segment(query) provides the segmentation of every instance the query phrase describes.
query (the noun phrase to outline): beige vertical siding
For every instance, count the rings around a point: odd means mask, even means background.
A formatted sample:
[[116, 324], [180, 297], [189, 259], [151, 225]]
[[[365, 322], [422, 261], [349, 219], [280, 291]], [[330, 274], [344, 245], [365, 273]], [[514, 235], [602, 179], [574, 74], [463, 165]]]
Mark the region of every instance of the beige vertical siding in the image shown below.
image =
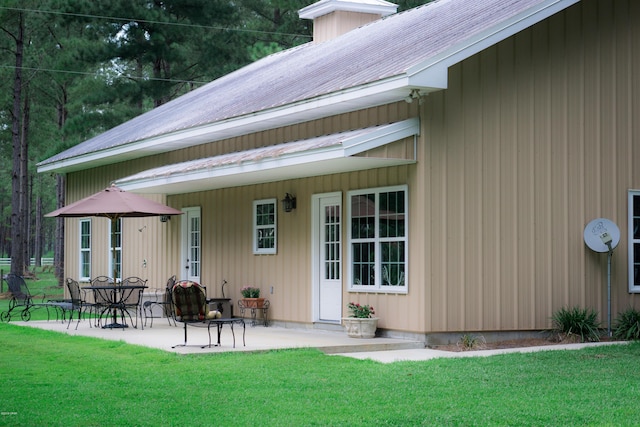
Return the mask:
[[420, 160], [429, 170], [421, 180], [427, 190], [426, 201], [431, 249], [428, 260], [432, 282], [426, 304], [431, 314], [425, 329], [447, 331], [548, 328], [552, 313], [560, 307], [578, 305], [597, 309], [606, 321], [606, 256], [591, 253], [582, 242], [584, 224], [601, 215], [615, 220], [624, 236], [614, 256], [613, 289], [613, 313], [637, 303], [637, 298], [627, 292], [626, 255], [627, 189], [640, 187], [640, 175], [631, 167], [640, 160], [637, 148], [639, 99], [640, 74], [638, 50], [640, 38], [640, 5], [631, 1], [586, 1], [473, 57], [450, 69], [448, 90], [428, 96], [424, 112], [426, 149]]
[[336, 11], [329, 14], [315, 18], [313, 25], [313, 37], [315, 42], [320, 42], [332, 39], [356, 28], [379, 19], [380, 15], [346, 11]]

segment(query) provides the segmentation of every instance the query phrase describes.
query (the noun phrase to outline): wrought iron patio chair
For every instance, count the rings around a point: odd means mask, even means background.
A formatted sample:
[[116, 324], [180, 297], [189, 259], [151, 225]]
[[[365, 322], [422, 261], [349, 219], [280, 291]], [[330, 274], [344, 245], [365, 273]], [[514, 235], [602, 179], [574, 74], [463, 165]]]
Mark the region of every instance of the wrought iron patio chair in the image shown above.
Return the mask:
[[[143, 289], [142, 286], [146, 286], [147, 280], [136, 277], [127, 277], [122, 282], [122, 286], [141, 286], [141, 288], [135, 289], [122, 289], [121, 291], [120, 305], [121, 303], [120, 309], [124, 317], [125, 312], [129, 317], [132, 325], [137, 329], [138, 323], [138, 319], [142, 317], [142, 305], [141, 305]], [[131, 313], [133, 311], [136, 316], [135, 326], [133, 325], [133, 321]], [[142, 329], [144, 329], [143, 323], [141, 322]]]
[[[158, 300], [158, 297], [156, 293], [156, 300], [145, 301], [143, 305], [144, 315], [145, 315], [144, 326], [146, 326], [147, 318], [151, 318], [150, 327], [153, 327], [153, 307], [156, 306], [160, 307], [168, 321], [170, 326], [173, 319], [174, 326], [177, 326], [174, 317], [174, 313], [171, 292], [172, 294], [173, 287], [176, 281], [176, 276], [172, 275], [167, 281], [164, 294], [162, 300]], [[146, 315], [148, 310], [150, 315]]]
[[[47, 320], [51, 319], [49, 309], [53, 307], [56, 311], [56, 317], [58, 317], [58, 312], [61, 308], [52, 301], [46, 301], [46, 297], [44, 294], [38, 295], [39, 301], [36, 301], [30, 292], [23, 277], [15, 274], [10, 273], [1, 279], [7, 283], [11, 297], [8, 310], [0, 313], [0, 320], [4, 322], [10, 322], [12, 315], [17, 315], [18, 310], [20, 313], [20, 318], [24, 321], [29, 321], [31, 317], [31, 310], [35, 308], [39, 308], [43, 307], [47, 309]], [[64, 311], [63, 318], [64, 320]]]
[[[89, 302], [86, 297], [86, 290], [81, 289], [77, 281], [68, 277], [66, 280], [66, 284], [70, 294], [70, 299], [67, 307], [67, 311], [71, 311], [67, 328], [68, 329], [73, 319], [73, 313], [78, 312], [78, 321], [75, 328], [77, 329], [83, 314], [89, 311], [90, 314], [95, 314], [96, 304]], [[91, 328], [91, 321], [88, 322]]]
[[190, 324], [194, 326], [207, 326], [209, 333], [209, 346], [211, 346], [210, 326], [212, 322], [221, 317], [220, 311], [209, 311], [206, 295], [202, 286], [192, 281], [182, 280], [175, 283], [172, 292], [172, 298], [175, 317], [173, 320], [184, 323], [184, 344], [179, 344], [172, 347], [187, 346], [187, 326]]
[[[97, 327], [101, 324], [102, 318], [105, 313], [109, 313], [113, 307], [113, 303], [114, 299], [112, 295], [112, 291], [103, 291], [93, 290], [94, 302], [94, 312], [95, 316], [94, 321]], [[107, 276], [98, 276], [90, 280], [90, 286], [110, 286], [114, 283], [113, 279]]]

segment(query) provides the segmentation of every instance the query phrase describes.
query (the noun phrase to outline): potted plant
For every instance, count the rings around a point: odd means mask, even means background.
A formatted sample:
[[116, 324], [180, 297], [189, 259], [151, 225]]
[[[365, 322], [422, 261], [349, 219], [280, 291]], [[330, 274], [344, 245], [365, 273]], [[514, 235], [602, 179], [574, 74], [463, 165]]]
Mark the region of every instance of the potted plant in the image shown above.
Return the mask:
[[346, 330], [349, 337], [360, 338], [374, 338], [377, 327], [378, 318], [373, 316], [375, 313], [373, 306], [367, 305], [362, 305], [351, 301], [348, 305], [350, 312], [349, 317], [342, 319]]
[[260, 288], [255, 287], [251, 286], [244, 286], [241, 290], [242, 298], [243, 296], [242, 303], [245, 308], [263, 308], [265, 298], [260, 298]]

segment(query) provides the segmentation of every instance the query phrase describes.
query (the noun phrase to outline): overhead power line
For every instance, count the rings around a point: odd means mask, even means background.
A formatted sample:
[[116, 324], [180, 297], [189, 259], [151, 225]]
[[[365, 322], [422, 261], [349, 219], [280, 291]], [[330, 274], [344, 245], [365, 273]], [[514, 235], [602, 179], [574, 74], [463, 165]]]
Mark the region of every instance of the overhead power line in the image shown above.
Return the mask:
[[[134, 76], [125, 74], [118, 74], [117, 77], [135, 80], [155, 81], [159, 81], [175, 83], [206, 84], [211, 82], [209, 81], [203, 81], [187, 80], [175, 79]], [[92, 76], [97, 77], [100, 73], [85, 72], [65, 70], [41, 68], [29, 67], [22, 66], [22, 69], [25, 70], [39, 72], [44, 72], [59, 73]], [[0, 68], [14, 69], [17, 67], [10, 65], [0, 65]]]
[[210, 26], [195, 24], [190, 24], [171, 22], [165, 22], [141, 19], [125, 18], [108, 16], [54, 11], [0, 6], [0, 9], [23, 12], [38, 13], [42, 13], [55, 15], [72, 16], [96, 19], [102, 19], [114, 21], [131, 22], [138, 22], [154, 24], [207, 29], [241, 32], [265, 34], [311, 38], [311, 36], [303, 34], [284, 33], [256, 30], [231, 28], [219, 26]]

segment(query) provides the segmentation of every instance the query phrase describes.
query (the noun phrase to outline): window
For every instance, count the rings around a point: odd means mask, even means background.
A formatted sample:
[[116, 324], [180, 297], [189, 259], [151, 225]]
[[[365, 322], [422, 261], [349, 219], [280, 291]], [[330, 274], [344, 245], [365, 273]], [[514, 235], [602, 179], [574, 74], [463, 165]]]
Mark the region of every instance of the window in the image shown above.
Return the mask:
[[628, 257], [628, 263], [629, 267], [628, 278], [628, 288], [630, 293], [640, 293], [640, 190], [630, 190], [628, 196]]
[[[119, 218], [115, 223], [111, 221], [109, 223], [109, 272], [109, 276], [113, 275], [115, 270], [115, 280], [122, 279], [122, 231], [122, 218]], [[115, 269], [113, 263], [114, 256], [114, 251], [115, 249]], [[112, 227], [114, 223], [116, 227]]]
[[79, 246], [80, 250], [79, 269], [79, 279], [82, 281], [89, 281], [91, 278], [91, 219], [82, 219], [79, 223]]
[[253, 218], [254, 254], [275, 254], [277, 249], [277, 222], [276, 199], [261, 200], [254, 201], [253, 206]]
[[408, 203], [406, 186], [402, 186], [349, 192], [349, 202], [349, 263], [350, 291], [374, 291], [406, 293], [407, 252], [408, 242], [407, 217]]

